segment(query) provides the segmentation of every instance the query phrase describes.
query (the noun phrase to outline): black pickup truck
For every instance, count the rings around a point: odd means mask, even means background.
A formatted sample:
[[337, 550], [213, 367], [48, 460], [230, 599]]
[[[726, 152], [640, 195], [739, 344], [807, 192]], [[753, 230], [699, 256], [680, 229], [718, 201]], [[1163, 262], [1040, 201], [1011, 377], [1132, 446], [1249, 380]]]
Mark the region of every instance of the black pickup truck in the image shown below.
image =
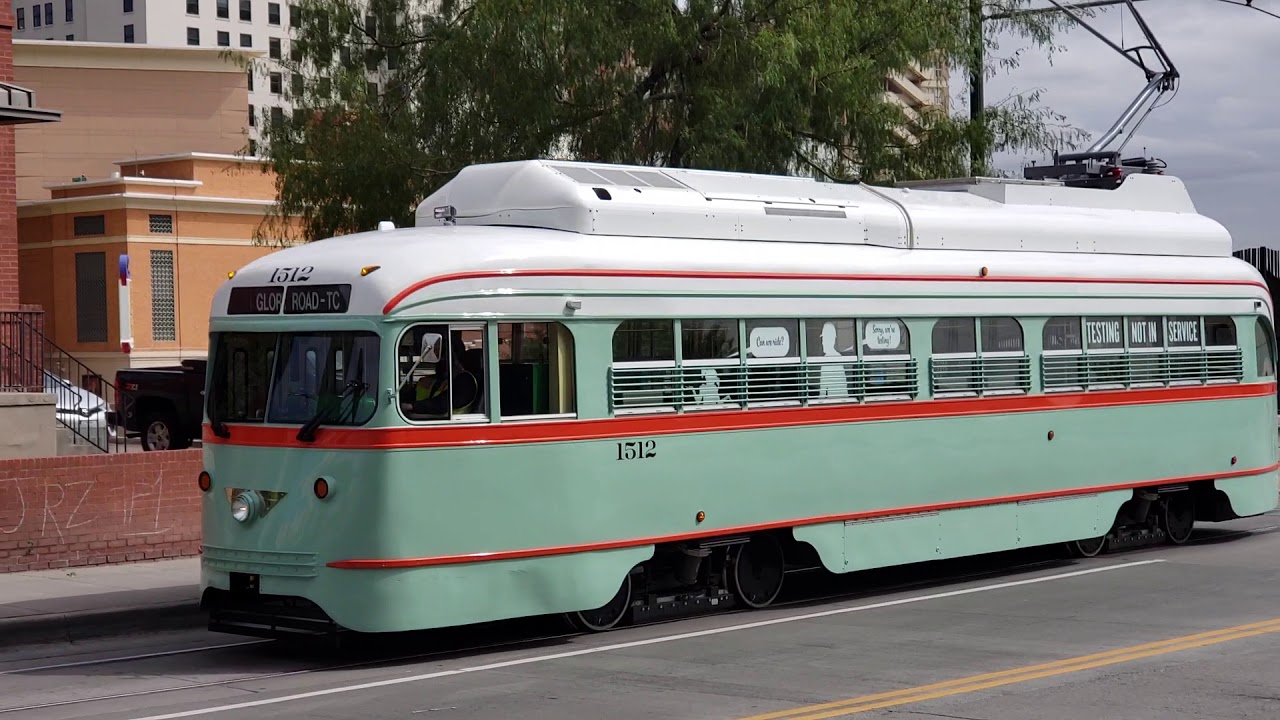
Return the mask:
[[140, 436], [143, 449], [148, 451], [185, 449], [191, 446], [193, 440], [200, 437], [202, 427], [204, 391], [207, 360], [185, 360], [178, 366], [124, 369], [117, 372], [115, 379], [118, 396], [119, 421], [128, 436]]

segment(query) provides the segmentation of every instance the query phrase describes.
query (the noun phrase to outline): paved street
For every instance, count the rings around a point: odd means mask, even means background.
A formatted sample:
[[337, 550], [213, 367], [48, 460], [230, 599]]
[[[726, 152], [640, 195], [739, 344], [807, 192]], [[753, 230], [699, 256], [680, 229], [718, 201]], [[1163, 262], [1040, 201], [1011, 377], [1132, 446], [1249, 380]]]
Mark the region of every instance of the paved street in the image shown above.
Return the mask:
[[[1275, 718], [1280, 709], [1280, 516], [1274, 515], [1200, 529], [1189, 547], [1160, 547], [1071, 562], [1043, 553], [1015, 553], [973, 561], [932, 564], [824, 582], [795, 578], [786, 604], [765, 612], [722, 614], [590, 636], [567, 635], [555, 622], [512, 623], [493, 628], [407, 635], [332, 651], [191, 631], [0, 651], [0, 717], [126, 720], [213, 717], [227, 720], [341, 718], [545, 719], [764, 718], [901, 717], [1012, 720]], [[510, 645], [476, 650], [458, 649], [496, 642]]]

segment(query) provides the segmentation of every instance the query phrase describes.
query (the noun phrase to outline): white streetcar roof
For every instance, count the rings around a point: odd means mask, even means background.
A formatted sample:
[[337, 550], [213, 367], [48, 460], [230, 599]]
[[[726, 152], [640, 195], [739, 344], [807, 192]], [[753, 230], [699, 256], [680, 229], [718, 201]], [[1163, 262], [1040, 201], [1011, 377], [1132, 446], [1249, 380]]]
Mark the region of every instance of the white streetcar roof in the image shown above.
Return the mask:
[[[420, 205], [417, 228], [386, 228], [327, 239], [274, 252], [243, 267], [214, 294], [212, 316], [279, 315], [278, 303], [295, 303], [291, 313], [378, 316], [400, 312], [436, 296], [460, 292], [502, 293], [511, 288], [636, 290], [656, 286], [697, 292], [729, 278], [768, 279], [767, 291], [804, 293], [816, 279], [836, 277], [976, 278], [983, 267], [994, 277], [1133, 279], [1257, 283], [1257, 270], [1230, 256], [1231, 237], [1219, 223], [1196, 213], [1181, 181], [1167, 176], [1132, 175], [1116, 190], [1081, 189], [1043, 183], [963, 181], [936, 184], [950, 189], [887, 189], [754, 175], [530, 161], [469, 167]], [[563, 171], [589, 170], [612, 183], [581, 184]], [[595, 187], [605, 187], [613, 200], [600, 200]], [[637, 192], [617, 182], [647, 183]], [[532, 277], [539, 271], [557, 271], [558, 277]], [[837, 210], [844, 212], [840, 219], [819, 213]]]

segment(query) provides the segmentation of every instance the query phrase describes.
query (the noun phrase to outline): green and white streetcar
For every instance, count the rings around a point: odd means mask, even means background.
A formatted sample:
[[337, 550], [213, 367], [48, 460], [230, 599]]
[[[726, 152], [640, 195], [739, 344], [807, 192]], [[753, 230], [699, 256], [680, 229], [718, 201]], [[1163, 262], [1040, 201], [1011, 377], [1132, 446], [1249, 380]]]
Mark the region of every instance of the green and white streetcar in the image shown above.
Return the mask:
[[419, 206], [416, 225], [329, 238], [273, 253], [238, 270], [213, 298], [204, 450], [202, 583], [213, 630], [251, 634], [405, 631], [562, 612], [587, 631], [699, 606], [769, 606], [790, 570], [821, 567], [835, 574], [1065, 542], [1083, 557], [1138, 541], [1186, 542], [1195, 524], [1262, 514], [1278, 506], [1275, 359], [1272, 300], [1258, 271], [1231, 255], [1231, 237], [1221, 225], [1197, 212], [1182, 182], [1168, 175], [1132, 174], [1103, 189], [1054, 181], [954, 180], [887, 188], [788, 177], [535, 160], [468, 167]]

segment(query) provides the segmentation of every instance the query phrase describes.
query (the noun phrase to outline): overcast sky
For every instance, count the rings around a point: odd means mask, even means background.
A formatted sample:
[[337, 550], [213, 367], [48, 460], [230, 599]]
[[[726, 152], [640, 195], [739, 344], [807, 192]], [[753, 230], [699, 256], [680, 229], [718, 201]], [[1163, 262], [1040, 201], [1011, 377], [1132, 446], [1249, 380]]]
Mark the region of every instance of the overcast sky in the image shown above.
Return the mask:
[[[1280, 59], [1280, 19], [1215, 0], [1149, 0], [1134, 3], [1181, 74], [1181, 87], [1170, 102], [1168, 93], [1124, 149], [1124, 156], [1155, 156], [1168, 162], [1166, 173], [1184, 179], [1199, 211], [1223, 223], [1232, 234], [1236, 248], [1264, 245], [1280, 248], [1280, 84], [1275, 76]], [[1019, 68], [989, 80], [986, 89], [988, 104], [1013, 92], [1043, 88], [1041, 101], [1096, 138], [1105, 132], [1146, 83], [1141, 71], [1088, 32], [1078, 27], [1059, 39], [1067, 50], [1055, 54], [1051, 65], [1041, 53], [1027, 52]], [[1120, 5], [1101, 12], [1091, 23], [1118, 43], [1123, 22], [1125, 48], [1137, 43], [1142, 36], [1127, 9]], [[995, 159], [1002, 169], [1020, 170], [1023, 158], [1002, 156]], [[1253, 0], [1255, 5], [1280, 14], [1280, 0]], [[1002, 41], [1001, 54], [1017, 46]], [[958, 93], [968, 93], [959, 80], [954, 86]], [[1049, 158], [1031, 158], [1043, 165]]]

